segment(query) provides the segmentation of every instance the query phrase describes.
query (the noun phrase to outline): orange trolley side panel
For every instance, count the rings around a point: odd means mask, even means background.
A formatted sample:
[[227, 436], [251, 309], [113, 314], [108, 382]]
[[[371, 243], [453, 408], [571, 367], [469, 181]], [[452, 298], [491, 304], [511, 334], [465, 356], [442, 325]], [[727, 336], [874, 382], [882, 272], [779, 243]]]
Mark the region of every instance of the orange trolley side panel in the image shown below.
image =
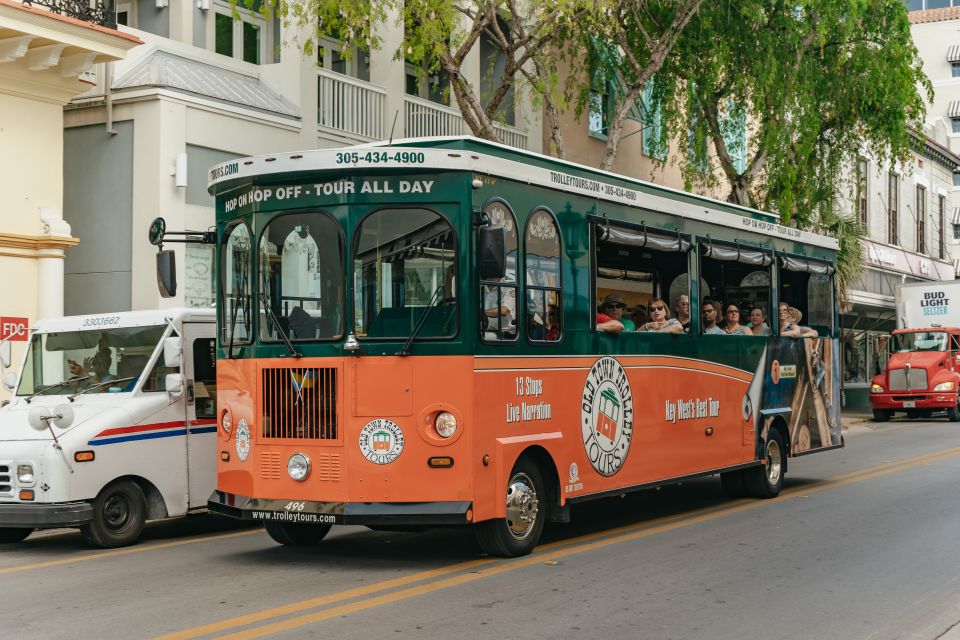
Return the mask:
[[477, 483], [475, 508], [478, 519], [503, 515], [502, 493], [510, 470], [523, 449], [540, 443], [554, 459], [560, 483], [561, 499], [613, 490], [740, 464], [755, 459], [751, 422], [742, 416], [741, 403], [752, 376], [747, 372], [714, 363], [684, 358], [657, 356], [623, 356], [610, 363], [613, 358], [576, 357], [562, 358], [476, 358], [477, 421], [488, 436], [479, 445], [497, 453], [494, 483]]

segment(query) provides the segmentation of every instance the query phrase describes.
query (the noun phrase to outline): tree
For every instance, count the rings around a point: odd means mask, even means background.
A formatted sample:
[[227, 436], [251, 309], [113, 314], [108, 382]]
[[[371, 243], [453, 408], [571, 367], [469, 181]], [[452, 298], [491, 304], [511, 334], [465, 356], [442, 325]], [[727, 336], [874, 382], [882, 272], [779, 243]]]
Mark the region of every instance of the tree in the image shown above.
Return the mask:
[[[712, 3], [701, 9], [684, 32], [661, 72], [663, 121], [689, 161], [683, 172], [688, 183], [710, 184], [716, 174], [701, 169], [713, 161], [728, 184], [730, 202], [778, 212], [783, 223], [811, 229], [832, 206], [843, 182], [843, 170], [866, 150], [879, 159], [905, 159], [910, 149], [910, 128], [920, 128], [924, 115], [923, 94], [931, 91], [912, 40], [905, 5], [899, 0], [742, 0], [736, 3]], [[731, 148], [731, 131], [736, 125], [735, 111], [742, 109], [749, 123], [750, 141], [743, 166], [737, 168]]]
[[596, 3], [593, 19], [581, 24], [580, 34], [586, 39], [586, 46], [593, 49], [598, 59], [606, 61], [606, 71], [617, 81], [616, 105], [606, 131], [607, 143], [599, 169], [609, 170], [615, 160], [623, 134], [623, 124], [629, 113], [633, 110], [644, 87], [665, 62], [687, 25], [700, 8], [702, 0], [612, 0]]
[[[905, 6], [901, 0], [741, 0], [735, 3], [708, 3], [692, 18], [657, 77], [656, 94], [666, 135], [678, 143], [686, 185], [719, 186], [718, 173], [728, 186], [728, 201], [778, 213], [782, 223], [838, 237], [841, 248], [837, 263], [842, 292], [863, 266], [858, 239], [863, 231], [855, 221], [840, 214], [837, 204], [845, 189], [845, 169], [855, 164], [858, 154], [869, 153], [880, 161], [903, 161], [909, 156], [911, 129], [920, 130], [924, 114], [923, 94], [932, 92], [912, 40]], [[746, 124], [750, 136], [748, 145], [740, 129]]]

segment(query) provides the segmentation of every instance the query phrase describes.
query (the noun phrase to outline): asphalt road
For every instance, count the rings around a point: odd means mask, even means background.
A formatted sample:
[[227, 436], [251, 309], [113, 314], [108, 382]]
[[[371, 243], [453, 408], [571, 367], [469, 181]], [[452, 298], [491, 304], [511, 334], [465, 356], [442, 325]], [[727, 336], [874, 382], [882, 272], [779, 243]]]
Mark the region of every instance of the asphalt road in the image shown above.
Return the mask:
[[960, 532], [960, 426], [941, 421], [924, 422], [895, 421], [877, 429], [853, 427], [845, 449], [791, 460], [783, 494], [776, 500], [728, 499], [715, 477], [575, 508], [573, 524], [548, 526], [543, 544], [529, 557], [512, 560], [481, 557], [468, 531], [446, 530], [416, 534], [374, 532], [358, 527], [337, 527], [320, 546], [307, 549], [282, 548], [261, 531], [212, 516], [149, 525], [145, 541], [135, 547], [109, 551], [87, 549], [76, 532], [38, 532], [21, 544], [0, 546], [0, 629], [22, 638], [372, 638], [675, 638], [931, 639], [960, 637], [960, 562], [956, 541]]

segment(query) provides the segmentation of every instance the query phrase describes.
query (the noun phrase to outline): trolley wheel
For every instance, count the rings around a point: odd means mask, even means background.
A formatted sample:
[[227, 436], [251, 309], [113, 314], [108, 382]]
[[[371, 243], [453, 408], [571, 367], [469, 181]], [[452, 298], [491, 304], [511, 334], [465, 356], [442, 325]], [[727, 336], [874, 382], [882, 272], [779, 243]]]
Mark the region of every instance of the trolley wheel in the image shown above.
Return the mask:
[[144, 527], [146, 515], [146, 501], [142, 490], [134, 481], [124, 480], [111, 483], [100, 492], [93, 504], [93, 520], [80, 528], [86, 541], [91, 545], [102, 548], [110, 548], [126, 546], [135, 542], [141, 534]]
[[781, 492], [786, 464], [786, 447], [782, 436], [779, 430], [771, 430], [764, 445], [764, 451], [765, 465], [746, 469], [744, 478], [746, 489], [751, 496], [759, 498], [774, 498]]
[[873, 409], [873, 420], [876, 422], [888, 422], [893, 415], [893, 411], [886, 409]]
[[312, 524], [292, 523], [268, 521], [264, 523], [266, 531], [271, 538], [278, 543], [287, 546], [305, 546], [319, 543], [328, 533], [333, 525], [329, 524]]
[[743, 470], [724, 472], [720, 474], [721, 484], [723, 489], [727, 495], [733, 498], [740, 498], [746, 496], [746, 490]]
[[960, 404], [959, 404], [947, 409], [946, 412], [947, 417], [950, 422], [960, 422]]
[[0, 528], [0, 544], [8, 544], [20, 542], [29, 536], [33, 532], [33, 528]]
[[539, 542], [545, 522], [546, 508], [546, 495], [542, 475], [534, 462], [526, 456], [518, 460], [512, 471], [508, 482], [505, 496], [506, 506], [506, 517], [484, 521], [475, 525], [475, 537], [482, 550], [487, 554], [505, 557], [517, 557], [529, 554]]

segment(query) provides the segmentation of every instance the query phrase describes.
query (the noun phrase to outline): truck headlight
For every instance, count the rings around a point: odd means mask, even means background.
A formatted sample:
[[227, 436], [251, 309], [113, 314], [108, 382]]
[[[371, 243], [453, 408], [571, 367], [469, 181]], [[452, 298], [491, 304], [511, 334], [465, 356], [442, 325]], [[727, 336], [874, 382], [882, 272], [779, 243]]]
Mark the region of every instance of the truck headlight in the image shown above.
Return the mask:
[[933, 391], [937, 392], [944, 391], [950, 391], [954, 390], [954, 381], [949, 381], [938, 384], [934, 387]]
[[226, 435], [229, 436], [231, 432], [232, 426], [232, 417], [229, 409], [225, 408], [222, 412], [221, 417], [221, 427]]
[[32, 464], [21, 464], [17, 466], [17, 475], [19, 483], [28, 485], [34, 483], [35, 479], [34, 470]]
[[884, 389], [881, 385], [877, 384], [872, 384], [871, 387], [871, 393], [883, 393]]
[[438, 434], [439, 435], [444, 438], [450, 438], [455, 434], [458, 426], [457, 421], [454, 415], [448, 412], [440, 412], [435, 419], [435, 428]]
[[307, 456], [301, 453], [295, 453], [289, 458], [287, 468], [288, 474], [294, 481], [303, 481], [309, 476], [311, 468], [310, 460]]

